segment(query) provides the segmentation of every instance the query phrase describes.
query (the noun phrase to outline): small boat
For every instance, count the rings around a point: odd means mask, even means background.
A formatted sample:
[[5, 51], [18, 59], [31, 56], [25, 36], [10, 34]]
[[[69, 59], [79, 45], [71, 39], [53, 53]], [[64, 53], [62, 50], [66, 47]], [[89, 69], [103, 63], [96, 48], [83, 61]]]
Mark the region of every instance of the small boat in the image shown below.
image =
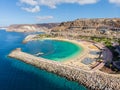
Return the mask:
[[35, 56], [39, 56], [45, 53], [40, 52], [36, 54], [35, 55]]

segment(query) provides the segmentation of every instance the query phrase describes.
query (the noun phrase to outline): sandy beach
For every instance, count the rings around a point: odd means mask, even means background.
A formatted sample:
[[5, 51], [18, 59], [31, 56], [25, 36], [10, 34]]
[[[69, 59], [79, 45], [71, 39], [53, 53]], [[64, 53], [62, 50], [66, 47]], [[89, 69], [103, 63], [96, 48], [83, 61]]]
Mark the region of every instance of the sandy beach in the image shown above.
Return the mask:
[[59, 62], [70, 66], [77, 67], [87, 70], [91, 70], [91, 65], [96, 63], [94, 60], [92, 63], [88, 64], [81, 63], [83, 62], [81, 61], [85, 62], [87, 62], [87, 60], [85, 61], [83, 60], [86, 58], [88, 58], [88, 60], [89, 61], [98, 57], [98, 54], [93, 55], [89, 53], [93, 51], [96, 52], [100, 52], [100, 51], [95, 45], [94, 46], [92, 42], [89, 42], [80, 40], [80, 41], [68, 39], [62, 38], [38, 38], [37, 35], [30, 35], [26, 37], [23, 42], [27, 43], [27, 42], [35, 40], [57, 40], [70, 42], [79, 46], [82, 47], [82, 52], [74, 56], [73, 57], [66, 60], [61, 61]]
[[38, 68], [45, 70], [49, 72], [54, 73], [60, 76], [67, 78], [68, 80], [75, 81], [87, 87], [88, 89], [93, 90], [119, 90], [120, 88], [120, 75], [115, 75], [109, 74], [96, 70], [95, 71], [85, 70], [82, 68], [70, 66], [66, 64], [63, 64], [59, 62], [49, 60], [42, 58], [36, 57], [27, 53], [21, 51], [21, 49], [17, 49], [13, 51], [9, 54], [9, 57], [13, 58], [17, 58], [15, 59], [20, 60], [28, 64], [30, 64]]

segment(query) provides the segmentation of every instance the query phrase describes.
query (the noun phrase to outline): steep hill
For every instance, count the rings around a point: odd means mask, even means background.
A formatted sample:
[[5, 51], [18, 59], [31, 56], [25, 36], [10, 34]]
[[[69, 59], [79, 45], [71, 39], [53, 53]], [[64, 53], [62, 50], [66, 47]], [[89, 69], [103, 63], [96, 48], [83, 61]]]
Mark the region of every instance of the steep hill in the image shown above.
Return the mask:
[[78, 19], [74, 21], [66, 22], [61, 23], [59, 26], [53, 28], [53, 31], [57, 30], [61, 30], [74, 29], [72, 28], [80, 30], [87, 29], [96, 29], [100, 27], [109, 28], [120, 28], [120, 18], [98, 18], [94, 19]]
[[47, 32], [53, 27], [57, 26], [59, 24], [57, 23], [48, 23], [44, 24], [18, 24], [10, 25], [7, 29], [7, 31], [11, 31], [20, 32]]

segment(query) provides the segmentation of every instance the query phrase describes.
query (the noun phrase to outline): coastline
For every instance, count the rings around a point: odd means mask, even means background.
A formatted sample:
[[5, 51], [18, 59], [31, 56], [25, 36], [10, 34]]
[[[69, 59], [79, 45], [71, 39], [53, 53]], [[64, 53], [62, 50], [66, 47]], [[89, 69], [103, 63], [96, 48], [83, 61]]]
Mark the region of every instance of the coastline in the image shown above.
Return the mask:
[[[9, 57], [17, 59], [24, 62], [28, 64], [30, 64], [40, 69], [45, 70], [52, 73], [56, 74], [67, 79], [71, 81], [75, 81], [79, 83], [80, 84], [84, 85], [86, 87], [91, 90], [119, 90], [120, 88], [120, 75], [110, 74], [105, 73], [101, 71], [98, 69], [92, 69], [88, 66], [90, 65], [86, 65], [82, 63], [81, 64], [81, 60], [85, 58], [89, 53], [91, 49], [95, 50], [99, 50], [93, 43], [85, 41], [81, 41], [65, 39], [61, 38], [40, 38], [35, 35], [31, 38], [31, 36], [29, 35], [30, 37], [28, 38], [26, 43], [33, 40], [38, 40], [40, 39], [45, 40], [47, 39], [67, 41], [78, 45], [82, 46], [84, 49], [83, 53], [78, 57], [73, 58], [75, 59], [70, 59], [63, 62], [59, 62], [46, 59], [39, 57], [34, 56], [27, 53], [21, 51], [21, 49], [17, 49], [13, 51], [9, 54]], [[26, 40], [25, 38], [24, 42]]]
[[85, 41], [80, 41], [72, 40], [61, 38], [40, 38], [39, 39], [38, 34], [34, 34], [36, 35], [28, 35], [23, 41], [23, 43], [26, 43], [30, 41], [39, 40], [56, 40], [69, 42], [77, 45], [78, 46], [82, 47], [82, 50], [80, 54], [80, 51], [77, 55], [73, 55], [73, 56], [66, 59], [67, 60], [57, 61], [67, 65], [75, 67], [79, 67], [84, 69], [87, 70], [91, 70], [91, 68], [89, 66], [82, 63], [81, 62], [87, 55], [89, 56], [91, 55], [88, 55], [89, 52], [90, 51], [88, 47], [83, 44], [81, 44]]
[[64, 77], [68, 79], [68, 80], [75, 81], [87, 87], [88, 89], [93, 90], [119, 90], [120, 86], [120, 75], [114, 75], [105, 73], [97, 70], [95, 71], [84, 70], [81, 68], [73, 67], [59, 62], [53, 61], [48, 60], [43, 58], [39, 58], [34, 56], [21, 51], [21, 49], [17, 49], [13, 51], [9, 54], [9, 57], [14, 58], [15, 58], [24, 62], [28, 64], [30, 64], [36, 67], [47, 71], [58, 75]]
[[7, 28], [2, 27], [4, 28], [2, 28], [1, 26], [0, 30], [6, 30]]

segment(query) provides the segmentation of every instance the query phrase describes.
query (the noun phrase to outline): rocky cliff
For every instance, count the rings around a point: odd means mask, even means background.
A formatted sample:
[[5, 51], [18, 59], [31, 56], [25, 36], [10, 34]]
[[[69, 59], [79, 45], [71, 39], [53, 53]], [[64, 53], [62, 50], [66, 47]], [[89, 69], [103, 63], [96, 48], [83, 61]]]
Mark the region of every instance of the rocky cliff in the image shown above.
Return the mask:
[[74, 29], [72, 28], [76, 29], [76, 28], [80, 30], [83, 29], [81, 30], [86, 29], [90, 29], [105, 28], [112, 28], [110, 29], [115, 28], [120, 28], [120, 18], [98, 18], [94, 19], [78, 19], [74, 21], [66, 22], [61, 23], [59, 26], [53, 28], [53, 30], [61, 30]]
[[7, 29], [7, 31], [11, 31], [20, 32], [46, 32], [44, 31], [48, 32], [52, 27], [54, 27], [58, 25], [58, 23], [49, 23], [45, 24], [18, 24], [10, 25]]
[[96, 19], [78, 19], [74, 21], [66, 22], [64, 22], [57, 26], [53, 28], [52, 27], [51, 33], [55, 35], [63, 36], [68, 37], [70, 36], [75, 37], [84, 36], [88, 36], [92, 37], [90, 36], [100, 37], [115, 38], [120, 38], [120, 18], [100, 18]]

